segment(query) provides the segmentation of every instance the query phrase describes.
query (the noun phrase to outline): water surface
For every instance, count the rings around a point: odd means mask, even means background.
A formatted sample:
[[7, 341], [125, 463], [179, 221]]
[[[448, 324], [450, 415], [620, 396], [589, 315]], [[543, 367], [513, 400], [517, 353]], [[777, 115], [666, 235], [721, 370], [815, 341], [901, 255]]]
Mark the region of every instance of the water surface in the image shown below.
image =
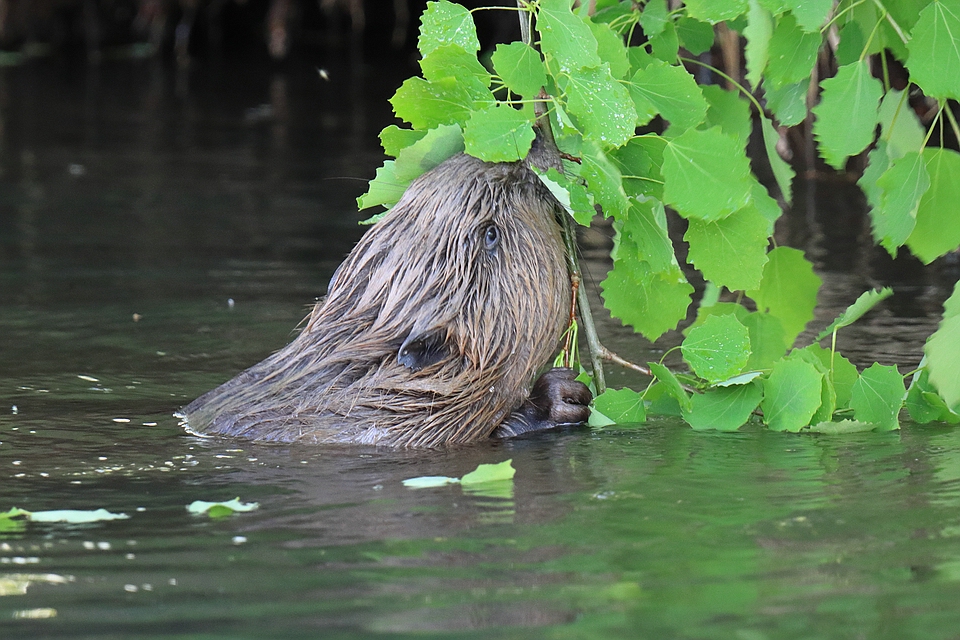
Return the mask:
[[[177, 408], [283, 345], [359, 233], [353, 201], [380, 161], [375, 133], [390, 120], [385, 100], [409, 71], [403, 64], [328, 60], [333, 86], [320, 83], [312, 66], [195, 68], [186, 74], [146, 62], [105, 63], [98, 71], [40, 63], [0, 71], [0, 510], [107, 509], [130, 518], [89, 524], [30, 524], [0, 533], [0, 638], [363, 638], [431, 635], [444, 637], [857, 638], [957, 638], [960, 621], [960, 432], [945, 425], [904, 425], [902, 432], [838, 437], [776, 434], [749, 427], [737, 434], [696, 433], [670, 418], [633, 428], [572, 429], [446, 451], [415, 452], [260, 445], [187, 436], [172, 415]], [[893, 283], [899, 294], [841, 336], [841, 345], [855, 361], [914, 366], [956, 273], [948, 263], [926, 271], [863, 247], [857, 198], [833, 187], [808, 211], [809, 186], [778, 239], [808, 250], [826, 281], [815, 332], [868, 286]], [[412, 491], [401, 481], [423, 475], [461, 476], [481, 464], [509, 460], [518, 471], [506, 493], [470, 493], [457, 485]], [[260, 503], [257, 510], [216, 520], [186, 512], [192, 501], [234, 499]], [[608, 345], [637, 361], [659, 356], [613, 321], [600, 326]], [[611, 370], [613, 384], [643, 382]], [[588, 256], [608, 239], [585, 238]], [[603, 263], [593, 260], [591, 274], [602, 279]]]

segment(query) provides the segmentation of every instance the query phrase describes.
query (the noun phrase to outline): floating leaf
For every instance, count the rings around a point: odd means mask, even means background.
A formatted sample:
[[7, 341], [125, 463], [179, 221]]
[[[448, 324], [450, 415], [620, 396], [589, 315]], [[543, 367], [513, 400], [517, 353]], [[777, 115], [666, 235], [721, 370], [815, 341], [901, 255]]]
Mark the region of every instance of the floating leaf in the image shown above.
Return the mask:
[[801, 251], [787, 247], [777, 247], [768, 254], [769, 259], [764, 268], [760, 288], [754, 291], [748, 291], [748, 295], [756, 302], [758, 310], [767, 312], [781, 320], [789, 344], [793, 343], [796, 338], [813, 317], [816, 304], [816, 296], [822, 281], [813, 271], [811, 263], [805, 259]]
[[744, 207], [749, 202], [752, 177], [749, 164], [742, 146], [733, 138], [722, 133], [719, 128], [714, 127], [705, 131], [692, 129], [668, 142], [663, 154], [664, 196], [665, 203], [672, 205], [683, 217], [696, 218], [707, 222], [719, 220]]
[[732, 291], [756, 289], [759, 285], [764, 266], [768, 260], [767, 253], [769, 227], [767, 219], [751, 204], [735, 213], [715, 222], [706, 222], [691, 218], [684, 239], [690, 244], [688, 260], [702, 272], [705, 278]]
[[762, 395], [761, 388], [756, 384], [743, 384], [736, 386], [708, 390], [702, 394], [694, 394], [691, 399], [691, 409], [683, 412], [683, 419], [697, 430], [735, 431], [748, 421], [752, 413], [758, 408]]
[[422, 14], [418, 48], [422, 56], [426, 56], [439, 47], [449, 44], [459, 45], [462, 49], [468, 52], [477, 52], [480, 48], [473, 19], [469, 11], [461, 5], [443, 0], [436, 2], [428, 2], [426, 11]]
[[960, 0], [936, 0], [922, 10], [912, 32], [912, 36], [907, 45], [909, 56], [907, 63], [910, 75], [910, 80], [918, 85], [926, 95], [938, 98], [951, 98], [960, 101], [960, 48], [957, 43], [960, 42]]
[[493, 464], [481, 464], [473, 471], [463, 476], [460, 481], [463, 486], [485, 483], [507, 481], [512, 480], [516, 472], [512, 465], [512, 458], [499, 463]]
[[608, 389], [594, 399], [592, 408], [610, 420], [612, 424], [642, 423], [646, 421], [646, 416], [643, 398], [640, 394], [628, 388], [621, 389]]
[[915, 228], [906, 243], [914, 255], [927, 265], [938, 257], [956, 249], [960, 243], [960, 217], [956, 213], [960, 208], [960, 154], [950, 149], [926, 147], [922, 153], [931, 184], [920, 200], [917, 210]]
[[894, 294], [891, 288], [885, 287], [879, 290], [872, 290], [865, 292], [826, 328], [817, 336], [816, 341], [819, 341], [833, 333], [837, 329], [848, 326], [855, 322], [874, 307], [878, 303]]
[[878, 428], [876, 424], [847, 419], [839, 421], [825, 421], [817, 423], [808, 427], [809, 432], [820, 433], [826, 435], [839, 435], [872, 431]]
[[869, 368], [863, 371], [852, 389], [850, 405], [853, 409], [856, 420], [875, 424], [879, 430], [899, 429], [898, 416], [906, 396], [903, 378], [895, 366], [883, 366], [876, 363]]
[[461, 479], [452, 477], [440, 476], [421, 476], [403, 480], [402, 485], [406, 487], [415, 489], [424, 488], [431, 488], [453, 484], [459, 484]]
[[259, 508], [259, 503], [241, 503], [238, 497], [232, 500], [220, 502], [210, 502], [198, 500], [193, 502], [186, 507], [189, 512], [196, 515], [206, 514], [212, 517], [220, 517], [230, 515], [235, 512], [247, 512], [255, 510]]
[[708, 317], [700, 326], [692, 328], [681, 345], [681, 349], [684, 359], [698, 376], [712, 383], [724, 380], [742, 371], [750, 356], [750, 343], [748, 330], [732, 315], [716, 315]]
[[522, 42], [514, 42], [509, 44], [498, 44], [492, 56], [492, 62], [498, 74], [510, 90], [522, 96], [532, 97], [537, 95], [541, 87], [548, 84], [540, 55], [530, 46]]
[[960, 407], [960, 369], [957, 365], [960, 360], [960, 281], [955, 285], [953, 294], [945, 301], [943, 316], [938, 328], [928, 339], [925, 345], [926, 368], [929, 373], [929, 381], [937, 390], [949, 409], [956, 412]]
[[781, 158], [777, 150], [777, 146], [780, 138], [771, 121], [765, 117], [761, 115], [761, 130], [766, 154], [776, 181], [784, 200], [789, 204], [792, 200], [792, 182], [795, 176], [795, 172], [789, 164]]
[[501, 102], [491, 107], [475, 111], [466, 124], [463, 131], [463, 143], [468, 154], [487, 162], [512, 162], [526, 157], [535, 137], [532, 125], [532, 114], [527, 114]]
[[705, 120], [708, 106], [701, 89], [690, 74], [683, 67], [657, 62], [637, 71], [631, 79], [629, 85], [630, 93], [638, 107], [637, 111], [642, 113], [644, 103], [651, 105], [671, 126], [671, 131], [677, 132], [696, 127]]
[[833, 168], [842, 169], [848, 157], [860, 153], [874, 140], [876, 126], [879, 122], [878, 107], [883, 91], [882, 83], [872, 76], [868, 62], [865, 60], [840, 67], [836, 75], [821, 82], [822, 91], [820, 104], [812, 109], [817, 118], [814, 124], [813, 131], [823, 157]]
[[775, 364], [769, 377], [763, 381], [764, 398], [761, 403], [764, 421], [771, 430], [798, 432], [802, 427], [807, 426], [821, 404], [822, 374], [811, 364], [801, 359], [782, 359]]
[[94, 510], [69, 510], [27, 511], [15, 508], [2, 516], [9, 517], [17, 517], [21, 516], [32, 522], [80, 524], [103, 521], [108, 521], [124, 519], [131, 517], [123, 513], [112, 513], [102, 508]]

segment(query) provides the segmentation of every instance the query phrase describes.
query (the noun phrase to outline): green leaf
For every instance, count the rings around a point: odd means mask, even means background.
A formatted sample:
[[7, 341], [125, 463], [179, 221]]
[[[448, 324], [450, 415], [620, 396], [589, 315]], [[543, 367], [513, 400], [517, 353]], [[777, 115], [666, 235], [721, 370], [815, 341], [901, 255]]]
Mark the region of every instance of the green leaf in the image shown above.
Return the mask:
[[788, 344], [792, 344], [807, 324], [813, 318], [817, 292], [822, 282], [813, 272], [812, 264], [805, 259], [801, 251], [787, 247], [777, 247], [768, 254], [769, 260], [765, 266], [759, 289], [747, 293], [756, 303], [759, 311], [766, 311], [780, 319], [783, 325]]
[[944, 313], [938, 328], [927, 340], [924, 351], [927, 362], [926, 367], [929, 374], [929, 381], [937, 390], [949, 409], [956, 412], [960, 407], [960, 369], [957, 365], [960, 360], [960, 282], [958, 282], [952, 295], [944, 302]]
[[657, 135], [648, 135], [631, 138], [624, 146], [614, 150], [607, 157], [617, 165], [623, 179], [623, 188], [626, 193], [634, 196], [641, 195], [662, 200], [663, 180], [661, 170], [663, 159], [663, 152], [666, 142], [663, 138]]
[[468, 82], [475, 85], [474, 91], [481, 92], [491, 84], [491, 76], [484, 66], [479, 62], [475, 52], [469, 52], [465, 50], [458, 44], [446, 44], [436, 48], [421, 59], [420, 64], [424, 78], [431, 81], [452, 77], [462, 82]]
[[492, 62], [497, 73], [511, 91], [525, 97], [535, 97], [539, 92], [540, 88], [547, 84], [547, 80], [539, 53], [528, 45], [522, 42], [514, 42], [509, 44], [498, 44], [492, 56]]
[[798, 26], [793, 14], [787, 13], [779, 17], [769, 44], [766, 80], [772, 83], [774, 89], [780, 89], [787, 85], [793, 84], [809, 78], [821, 43], [820, 33], [806, 33]]
[[782, 359], [775, 364], [769, 377], [763, 381], [764, 398], [761, 403], [764, 421], [771, 430], [797, 432], [808, 424], [821, 404], [822, 374], [811, 364], [801, 359]]
[[782, 322], [777, 318], [766, 313], [752, 312], [742, 317], [741, 321], [747, 328], [749, 332], [751, 345], [751, 356], [745, 368], [749, 370], [769, 370], [777, 360], [783, 357], [789, 346]]
[[956, 215], [960, 207], [960, 154], [950, 149], [926, 147], [922, 153], [930, 180], [930, 186], [921, 198], [917, 211], [915, 228], [906, 243], [915, 256], [927, 265], [938, 257], [956, 249], [960, 242], [960, 216]]
[[675, 328], [678, 322], [685, 317], [693, 288], [688, 284], [680, 271], [661, 273], [653, 271], [649, 264], [636, 258], [614, 261], [614, 266], [600, 286], [605, 305], [612, 315], [653, 341], [667, 331]]
[[828, 164], [839, 170], [843, 168], [847, 157], [860, 153], [874, 140], [876, 126], [879, 120], [878, 107], [883, 90], [881, 82], [871, 75], [868, 63], [864, 61], [840, 67], [836, 75], [821, 82], [822, 91], [820, 104], [811, 110], [817, 117], [813, 127], [814, 136], [818, 141], [821, 154]]
[[774, 27], [774, 19], [770, 11], [765, 8], [756, 0], [749, 0], [748, 24], [743, 33], [746, 40], [745, 55], [747, 71], [746, 78], [753, 88], [758, 87], [761, 81], [763, 72], [767, 64], [769, 53], [769, 47]]
[[804, 349], [796, 349], [788, 355], [786, 359], [797, 359], [802, 360], [814, 366], [821, 375], [821, 392], [820, 405], [810, 420], [811, 424], [831, 420], [837, 407], [836, 392], [829, 374], [829, 369], [816, 354]]
[[603, 210], [605, 216], [620, 216], [630, 206], [623, 188], [620, 173], [616, 166], [606, 155], [597, 144], [590, 142], [585, 142], [581, 150], [581, 164], [580, 175], [586, 180], [588, 191]]
[[757, 289], [760, 284], [763, 268], [767, 261], [768, 230], [769, 223], [752, 204], [729, 216], [714, 222], [691, 219], [684, 237], [689, 244], [688, 261], [701, 271], [706, 279], [733, 291]]
[[506, 104], [500, 103], [490, 107], [474, 112], [464, 127], [463, 137], [466, 153], [482, 160], [490, 162], [512, 162], [524, 158], [530, 149], [535, 136], [531, 119], [532, 114], [527, 114]]
[[917, 422], [923, 424], [935, 421], [941, 421], [953, 424], [960, 423], [960, 415], [950, 410], [929, 381], [929, 372], [924, 366], [925, 362], [921, 362], [921, 369], [913, 378], [907, 394], [905, 405], [912, 419]]
[[846, 419], [838, 421], [823, 421], [808, 427], [809, 432], [820, 433], [826, 435], [840, 435], [872, 431], [876, 429], [877, 425], [873, 423], [869, 423]]
[[748, 330], [732, 315], [715, 315], [708, 317], [701, 325], [691, 329], [681, 345], [681, 350], [684, 359], [698, 376], [712, 383], [724, 380], [741, 372], [749, 359], [750, 353], [750, 343]]
[[731, 20], [744, 13], [747, 9], [747, 0], [686, 0], [685, 5], [689, 16], [714, 24], [726, 20]]
[[419, 77], [412, 77], [405, 81], [390, 100], [397, 117], [411, 124], [416, 129], [430, 129], [442, 124], [462, 124], [469, 118], [473, 110], [494, 102], [494, 98], [488, 89], [484, 89], [484, 93], [479, 93], [468, 83], [464, 83], [453, 77], [449, 77], [429, 82]]
[[887, 152], [892, 159], [901, 157], [909, 152], [917, 152], [922, 151], [925, 131], [916, 113], [909, 105], [906, 92], [891, 89], [887, 91], [881, 102], [879, 110], [879, 119], [881, 126], [881, 137], [887, 144]]
[[416, 142], [400, 151], [395, 162], [393, 173], [397, 182], [407, 185], [422, 174], [437, 166], [445, 160], [464, 150], [464, 139], [460, 127], [456, 125], [442, 125], [428, 131], [425, 136]]
[[878, 303], [893, 295], [893, 290], [887, 287], [878, 290], [873, 290], [867, 291], [860, 295], [856, 301], [852, 304], [842, 313], [825, 329], [817, 336], [816, 341], [819, 341], [826, 337], [831, 335], [835, 330], [848, 326], [855, 322], [872, 309]]
[[826, 20], [829, 11], [833, 8], [834, 0], [787, 0], [786, 2], [801, 28], [806, 32], [819, 34], [819, 30]]
[[788, 204], [792, 202], [792, 182], [795, 176], [795, 172], [789, 164], [781, 158], [777, 150], [777, 145], [780, 140], [780, 136], [775, 130], [771, 121], [765, 117], [761, 115], [761, 129], [766, 155], [783, 198]]
[[839, 32], [840, 41], [835, 52], [835, 57], [837, 61], [838, 65], [846, 65], [858, 61], [866, 43], [863, 32], [857, 21], [851, 21], [842, 27]]
[[679, 51], [679, 41], [674, 23], [669, 21], [658, 35], [651, 37], [648, 41], [651, 47], [653, 55], [660, 60], [669, 64], [676, 64]]
[[743, 385], [712, 389], [700, 394], [694, 394], [691, 399], [691, 408], [683, 412], [683, 418], [694, 430], [704, 430], [713, 429], [726, 432], [735, 431], [748, 421], [752, 413], [758, 408], [762, 395], [761, 388], [756, 384], [741, 384]]
[[872, 212], [873, 235], [891, 255], [896, 257], [897, 249], [905, 243], [915, 228], [917, 213], [921, 199], [930, 187], [930, 179], [924, 159], [918, 152], [909, 152], [903, 156], [895, 159], [887, 170], [877, 179], [877, 186], [881, 192], [881, 203], [880, 208]]
[[883, 236], [876, 231], [878, 225], [882, 228], [884, 223], [877, 220], [878, 216], [882, 216], [882, 191], [877, 184], [880, 177], [889, 167], [891, 163], [891, 159], [886, 150], [887, 146], [882, 139], [877, 141], [875, 148], [867, 155], [867, 164], [857, 184], [865, 194], [870, 208], [869, 212], [874, 229], [874, 237], [879, 241]]
[[919, 85], [926, 95], [937, 98], [945, 98], [960, 99], [960, 16], [960, 0], [936, 0], [922, 10], [912, 32], [912, 36], [907, 45], [909, 56], [907, 63], [910, 75], [910, 80]]
[[646, 414], [642, 395], [628, 388], [621, 389], [608, 389], [594, 399], [593, 408], [611, 420], [615, 424], [642, 423], [646, 421]]
[[460, 481], [463, 486], [475, 484], [494, 482], [507, 481], [512, 480], [516, 472], [512, 465], [512, 458], [499, 463], [493, 464], [481, 464], [473, 471], [463, 476]]
[[238, 497], [232, 500], [220, 502], [210, 502], [198, 500], [193, 502], [186, 507], [189, 512], [196, 515], [208, 514], [210, 518], [227, 516], [235, 512], [247, 512], [255, 510], [259, 508], [259, 503], [241, 503]]
[[405, 191], [409, 183], [398, 180], [395, 174], [395, 161], [387, 160], [382, 167], [377, 169], [375, 178], [369, 182], [368, 191], [356, 199], [360, 210], [380, 205], [391, 207], [399, 200]]
[[806, 98], [809, 81], [805, 80], [792, 84], [788, 84], [778, 88], [769, 87], [765, 85], [764, 91], [768, 108], [772, 111], [780, 124], [788, 127], [797, 125], [805, 119], [807, 113]]
[[615, 260], [623, 251], [624, 259], [628, 260], [640, 258], [650, 265], [651, 270], [658, 273], [666, 273], [677, 269], [678, 265], [674, 252], [673, 245], [668, 235], [667, 222], [663, 205], [656, 199], [632, 199], [629, 209], [614, 222], [615, 236], [615, 248], [611, 255]]
[[660, 363], [649, 362], [648, 367], [652, 373], [663, 386], [665, 392], [677, 401], [683, 411], [687, 411], [691, 410], [692, 406], [690, 398], [672, 371]]
[[817, 357], [830, 376], [836, 395], [836, 408], [843, 409], [849, 407], [853, 384], [859, 379], [859, 373], [855, 365], [842, 355], [829, 349], [825, 349], [814, 343], [806, 347], [802, 350]]
[[712, 47], [714, 42], [714, 30], [712, 25], [688, 16], [680, 18], [676, 23], [676, 27], [679, 43], [693, 55], [699, 55]]
[[641, 12], [640, 21], [644, 34], [649, 38], [659, 35], [670, 21], [669, 13], [666, 0], [649, 0], [644, 6]]
[[428, 2], [426, 11], [422, 14], [418, 48], [422, 56], [426, 56], [439, 47], [449, 44], [459, 45], [464, 51], [476, 53], [480, 47], [471, 13], [464, 7], [446, 0], [441, 0], [437, 2]]
[[379, 137], [385, 154], [395, 158], [402, 149], [416, 142], [426, 135], [426, 131], [419, 131], [399, 128], [395, 125], [389, 125], [381, 131]]
[[612, 78], [608, 66], [605, 62], [602, 66], [579, 70], [563, 77], [560, 84], [567, 97], [567, 111], [577, 119], [585, 139], [596, 141], [608, 147], [619, 147], [634, 135], [637, 119], [637, 114], [633, 102], [627, 89]]
[[39, 511], [32, 512], [20, 511], [20, 513], [25, 514], [28, 519], [33, 522], [79, 524], [103, 521], [109, 521], [121, 519], [129, 519], [130, 516], [123, 513], [112, 513], [102, 508], [94, 510], [61, 510]]
[[427, 488], [433, 488], [450, 484], [460, 484], [460, 478], [441, 476], [421, 476], [419, 477], [409, 478], [402, 481], [403, 486], [414, 489]]
[[883, 366], [876, 363], [869, 368], [863, 371], [857, 381], [853, 386], [850, 404], [856, 420], [877, 425], [880, 430], [900, 429], [898, 417], [906, 395], [903, 378], [895, 366]]
[[569, 72], [586, 67], [600, 67], [601, 60], [597, 52], [598, 48], [597, 41], [585, 20], [571, 13], [568, 0], [541, 0], [537, 18], [537, 29], [541, 35], [541, 49], [545, 55], [557, 61], [562, 72]]
[[704, 131], [690, 129], [680, 136], [667, 142], [662, 169], [664, 177], [664, 201], [675, 208], [680, 215], [709, 222], [719, 220], [744, 207], [749, 202], [752, 176], [744, 150], [737, 140], [722, 133], [719, 128], [715, 127]]
[[609, 63], [611, 75], [616, 79], [621, 79], [627, 76], [631, 68], [624, 42], [623, 37], [611, 30], [610, 25], [588, 21], [589, 26], [598, 43], [598, 53], [602, 61]]
[[584, 186], [577, 181], [559, 173], [555, 168], [550, 168], [546, 174], [537, 174], [540, 178], [557, 199], [567, 210], [577, 223], [584, 226], [589, 226], [595, 214], [595, 210], [592, 204]]
[[701, 128], [705, 129], [714, 126], [719, 126], [724, 133], [738, 139], [745, 147], [749, 140], [752, 130], [751, 116], [749, 103], [736, 92], [725, 90], [718, 85], [707, 85], [702, 88], [703, 95], [709, 105], [705, 121]]
[[649, 104], [670, 123], [671, 131], [678, 132], [698, 126], [706, 117], [708, 105], [700, 88], [692, 77], [683, 67], [670, 65], [658, 62], [638, 71], [633, 77], [628, 85], [634, 101], [639, 105], [638, 111], [644, 111], [644, 101]]

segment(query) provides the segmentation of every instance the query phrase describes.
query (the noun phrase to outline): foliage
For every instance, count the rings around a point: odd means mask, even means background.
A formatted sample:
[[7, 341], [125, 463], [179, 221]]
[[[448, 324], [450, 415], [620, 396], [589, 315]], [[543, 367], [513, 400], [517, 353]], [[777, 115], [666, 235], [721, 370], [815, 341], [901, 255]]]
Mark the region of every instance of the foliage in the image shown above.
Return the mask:
[[[835, 350], [836, 332], [862, 316], [892, 292], [866, 292], [810, 345], [795, 345], [813, 316], [820, 280], [802, 251], [774, 245], [771, 234], [780, 212], [776, 197], [789, 204], [794, 171], [776, 152], [784, 129], [811, 118], [821, 158], [840, 171], [850, 157], [869, 152], [860, 185], [868, 198], [874, 240], [893, 255], [904, 246], [926, 264], [960, 246], [960, 155], [930, 133], [957, 127], [946, 101], [960, 98], [960, 0], [688, 0], [671, 11], [666, 0], [602, 0], [574, 5], [570, 0], [532, 0], [521, 4], [521, 18], [531, 26], [531, 41], [498, 45], [484, 67], [470, 10], [448, 0], [428, 1], [419, 38], [422, 76], [406, 80], [391, 101], [397, 116], [411, 128], [387, 127], [381, 136], [388, 159], [359, 201], [361, 208], [392, 205], [416, 176], [460, 150], [490, 162], [523, 160], [535, 139], [535, 121], [544, 108], [564, 163], [564, 176], [554, 170], [542, 178], [580, 224], [589, 225], [596, 211], [613, 220], [613, 268], [601, 285], [608, 311], [649, 340], [656, 340], [689, 317], [694, 295], [667, 232], [667, 207], [684, 220], [688, 260], [708, 283], [679, 351], [691, 373], [681, 376], [658, 363], [649, 364], [655, 381], [642, 394], [625, 388], [598, 396], [594, 424], [640, 421], [659, 410], [681, 415], [696, 429], [736, 430], [757, 414], [770, 429], [835, 433], [898, 428], [898, 414], [905, 405], [916, 420], [960, 421], [960, 386], [954, 368], [960, 354], [960, 293], [954, 294], [908, 390], [897, 367], [875, 365], [861, 372]], [[710, 48], [718, 28], [744, 36], [747, 87], [691, 57]], [[771, 193], [754, 176], [745, 145], [756, 126], [776, 182]], [[837, 71], [819, 82], [817, 103], [808, 114], [806, 101], [817, 61], [833, 55]], [[891, 88], [886, 55], [898, 60], [908, 72], [912, 86], [904, 92]], [[935, 107], [933, 122], [925, 128], [907, 100], [917, 94]], [[733, 89], [697, 84], [705, 66]], [[830, 336], [829, 349], [817, 344]]]

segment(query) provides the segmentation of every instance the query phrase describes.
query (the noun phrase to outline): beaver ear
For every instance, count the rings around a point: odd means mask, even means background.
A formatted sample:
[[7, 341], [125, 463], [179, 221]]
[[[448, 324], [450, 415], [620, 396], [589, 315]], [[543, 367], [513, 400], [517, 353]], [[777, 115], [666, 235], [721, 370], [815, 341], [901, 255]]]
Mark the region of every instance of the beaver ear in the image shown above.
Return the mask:
[[412, 371], [417, 372], [444, 359], [448, 352], [442, 341], [441, 337], [438, 333], [434, 332], [423, 335], [415, 335], [411, 333], [401, 346], [398, 352], [398, 362]]

